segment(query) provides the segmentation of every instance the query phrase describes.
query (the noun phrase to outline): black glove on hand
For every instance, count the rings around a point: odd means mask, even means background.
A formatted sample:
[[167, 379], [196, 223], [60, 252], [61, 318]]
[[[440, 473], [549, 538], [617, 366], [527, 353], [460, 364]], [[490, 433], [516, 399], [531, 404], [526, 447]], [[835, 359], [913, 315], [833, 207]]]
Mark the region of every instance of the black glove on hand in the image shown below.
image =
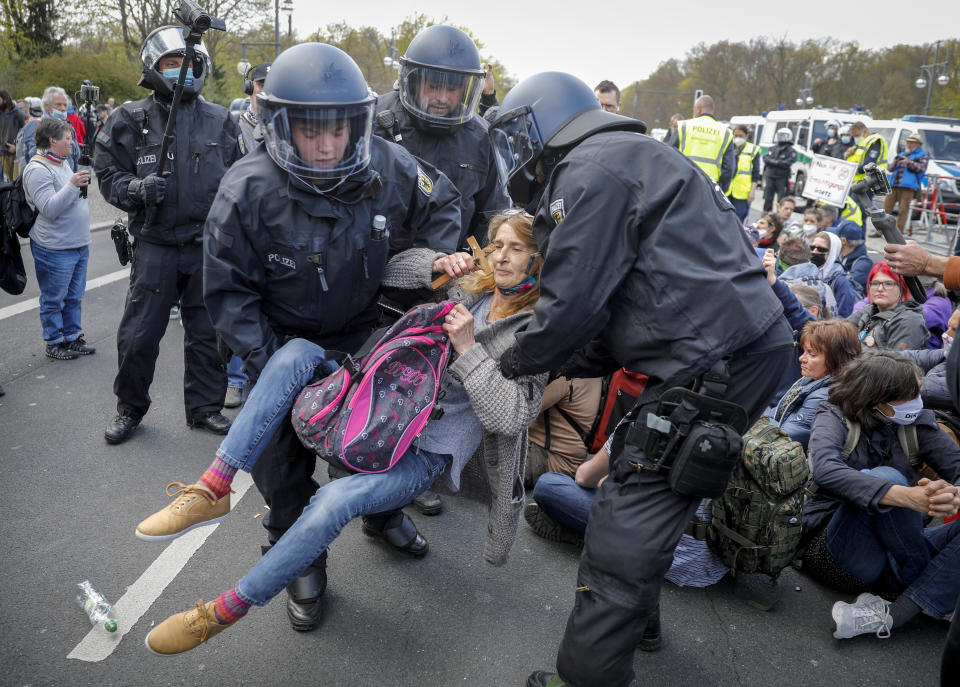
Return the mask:
[[144, 178], [131, 181], [127, 191], [128, 198], [132, 200], [137, 200], [147, 207], [152, 207], [161, 204], [165, 196], [166, 179], [157, 175], [151, 174]]
[[512, 379], [518, 376], [515, 368], [517, 363], [518, 353], [515, 344], [502, 353], [499, 362], [499, 367], [501, 372], [506, 379]]

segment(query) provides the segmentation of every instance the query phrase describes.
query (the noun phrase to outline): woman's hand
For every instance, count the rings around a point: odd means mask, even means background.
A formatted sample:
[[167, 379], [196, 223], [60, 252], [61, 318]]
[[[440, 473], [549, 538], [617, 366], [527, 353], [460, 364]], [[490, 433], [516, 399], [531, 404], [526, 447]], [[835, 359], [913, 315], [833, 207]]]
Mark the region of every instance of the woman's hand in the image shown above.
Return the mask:
[[452, 278], [457, 279], [467, 275], [478, 269], [474, 262], [472, 254], [463, 252], [457, 252], [450, 255], [439, 258], [433, 262], [433, 273], [444, 273]]
[[444, 332], [448, 335], [455, 351], [461, 355], [470, 349], [476, 343], [474, 337], [474, 319], [471, 313], [463, 305], [458, 303], [445, 317], [443, 328]]
[[69, 182], [79, 188], [87, 186], [90, 181], [90, 174], [89, 170], [80, 170], [72, 175]]
[[762, 259], [762, 264], [767, 273], [767, 281], [771, 286], [775, 283], [777, 278], [776, 271], [777, 258], [775, 252], [772, 248], [767, 248]]
[[960, 491], [958, 487], [942, 479], [933, 481], [927, 478], [921, 478], [918, 482], [918, 487], [923, 489], [929, 504], [928, 515], [935, 517], [947, 518], [957, 513], [960, 503]]

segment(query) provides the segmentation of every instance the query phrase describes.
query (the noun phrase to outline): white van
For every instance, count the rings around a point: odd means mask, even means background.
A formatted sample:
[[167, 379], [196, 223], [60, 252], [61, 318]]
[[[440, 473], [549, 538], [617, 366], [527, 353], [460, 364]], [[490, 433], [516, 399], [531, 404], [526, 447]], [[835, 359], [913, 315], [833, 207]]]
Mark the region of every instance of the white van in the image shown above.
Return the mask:
[[917, 115], [910, 114], [894, 120], [874, 120], [867, 125], [872, 133], [879, 133], [887, 140], [889, 151], [886, 164], [896, 159], [897, 155], [906, 151], [906, 138], [915, 132], [920, 134], [922, 140], [921, 147], [931, 156], [927, 169], [927, 181], [931, 177], [938, 177], [940, 202], [951, 205], [954, 212], [960, 201], [960, 119]]
[[793, 134], [794, 147], [797, 152], [797, 159], [792, 168], [790, 180], [790, 192], [796, 196], [802, 195], [810, 162], [814, 154], [812, 150], [813, 140], [827, 138], [826, 123], [832, 119], [838, 120], [842, 125], [862, 120], [869, 128], [872, 122], [871, 118], [862, 112], [841, 111], [817, 108], [798, 110], [780, 110], [768, 112], [759, 144], [763, 157], [774, 144], [774, 135], [779, 128], [789, 128]]

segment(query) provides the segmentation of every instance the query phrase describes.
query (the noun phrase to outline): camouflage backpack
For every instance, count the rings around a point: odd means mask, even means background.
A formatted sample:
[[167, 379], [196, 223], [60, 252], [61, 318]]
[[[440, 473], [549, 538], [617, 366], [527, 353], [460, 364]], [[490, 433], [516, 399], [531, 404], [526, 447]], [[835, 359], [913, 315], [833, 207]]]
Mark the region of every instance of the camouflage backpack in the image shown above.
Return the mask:
[[734, 468], [724, 495], [712, 501], [713, 520], [706, 526], [706, 537], [712, 549], [731, 569], [747, 573], [761, 572], [776, 577], [793, 559], [801, 539], [801, 518], [806, 486], [810, 473], [803, 446], [792, 439], [771, 420], [763, 416], [744, 436], [741, 459]]

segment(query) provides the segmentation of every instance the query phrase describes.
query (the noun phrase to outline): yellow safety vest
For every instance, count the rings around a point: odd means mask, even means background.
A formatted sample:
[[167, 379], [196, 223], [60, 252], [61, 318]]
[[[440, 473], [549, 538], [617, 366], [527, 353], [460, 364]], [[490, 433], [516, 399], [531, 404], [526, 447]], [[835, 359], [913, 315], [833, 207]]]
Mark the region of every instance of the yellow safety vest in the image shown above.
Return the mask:
[[752, 179], [754, 167], [759, 150], [753, 143], [746, 142], [737, 156], [737, 166], [735, 174], [731, 182], [728, 194], [736, 199], [745, 200], [749, 197], [749, 193], [752, 188], [753, 183]]
[[845, 200], [844, 208], [842, 210], [840, 214], [840, 221], [850, 220], [862, 227], [864, 226], [862, 210], [858, 204], [848, 195]]
[[724, 154], [732, 139], [732, 134], [728, 128], [710, 116], [702, 115], [693, 119], [678, 122], [679, 144], [679, 151], [693, 161], [709, 178], [715, 182], [720, 178], [721, 165]]
[[[857, 146], [855, 150], [846, 160], [855, 163], [859, 166], [863, 160], [867, 150], [879, 139], [881, 147], [880, 155], [877, 159], [878, 166], [882, 166], [886, 161], [888, 153], [888, 147], [885, 139], [879, 134], [873, 133], [862, 140]], [[863, 172], [858, 172], [854, 177], [853, 184], [866, 177]]]

